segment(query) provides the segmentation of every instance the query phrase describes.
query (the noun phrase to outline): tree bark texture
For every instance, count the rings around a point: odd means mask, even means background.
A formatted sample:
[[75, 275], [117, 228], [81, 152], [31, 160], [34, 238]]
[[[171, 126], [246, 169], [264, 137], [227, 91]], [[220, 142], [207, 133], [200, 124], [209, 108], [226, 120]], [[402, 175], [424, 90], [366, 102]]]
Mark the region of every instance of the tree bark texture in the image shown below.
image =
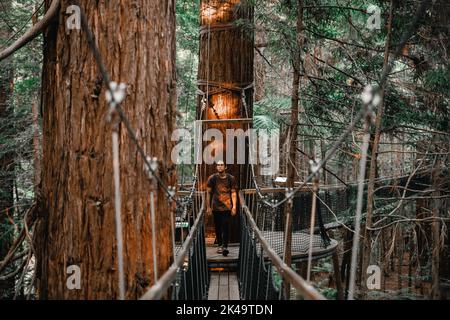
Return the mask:
[[[44, 36], [43, 117], [42, 198], [40, 202], [36, 241], [37, 259], [37, 290], [41, 299], [113, 299], [118, 297], [118, 268], [114, 213], [114, 190], [112, 160], [111, 124], [106, 121], [108, 112], [103, 81], [84, 33], [78, 30], [66, 30], [66, 12], [71, 1], [62, 1], [60, 15], [46, 31]], [[148, 155], [159, 159], [158, 175], [166, 185], [175, 185], [175, 170], [170, 158], [172, 144], [170, 136], [175, 124], [176, 87], [175, 82], [175, 10], [173, 1], [141, 0], [116, 0], [112, 1], [82, 1], [82, 6], [112, 81], [127, 83], [127, 95], [122, 106], [134, 129], [140, 144]], [[125, 282], [126, 298], [131, 299], [139, 298], [146, 286], [153, 284], [152, 231], [150, 215], [150, 198], [151, 184], [144, 170], [144, 164], [122, 123], [119, 128], [120, 159]], [[160, 186], [156, 191], [156, 231], [159, 276], [167, 270], [172, 260], [170, 218], [173, 210]], [[67, 266], [78, 265], [81, 271], [81, 290], [67, 289]]]

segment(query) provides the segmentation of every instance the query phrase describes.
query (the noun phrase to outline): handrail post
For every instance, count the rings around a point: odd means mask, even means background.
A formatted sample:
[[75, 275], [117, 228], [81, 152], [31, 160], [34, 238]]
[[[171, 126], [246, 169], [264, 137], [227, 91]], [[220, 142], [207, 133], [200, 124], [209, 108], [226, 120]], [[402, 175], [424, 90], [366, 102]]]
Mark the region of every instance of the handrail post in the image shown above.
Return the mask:
[[[291, 267], [292, 261], [292, 228], [293, 206], [293, 201], [291, 195], [293, 188], [286, 188], [286, 197], [290, 199], [286, 202], [285, 211], [285, 235], [283, 255], [284, 255], [283, 260], [285, 264], [289, 267]], [[283, 289], [286, 300], [290, 300], [290, 293], [291, 289], [290, 286], [289, 281], [285, 280], [283, 283]]]

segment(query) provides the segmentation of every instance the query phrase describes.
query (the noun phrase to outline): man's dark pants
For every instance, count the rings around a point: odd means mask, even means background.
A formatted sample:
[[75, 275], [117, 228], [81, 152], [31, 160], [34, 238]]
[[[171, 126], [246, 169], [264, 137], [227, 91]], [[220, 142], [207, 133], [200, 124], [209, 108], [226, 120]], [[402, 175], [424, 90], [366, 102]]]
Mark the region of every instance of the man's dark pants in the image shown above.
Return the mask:
[[214, 221], [215, 225], [216, 239], [219, 247], [220, 246], [228, 247], [229, 242], [230, 224], [231, 215], [231, 211], [213, 211]]

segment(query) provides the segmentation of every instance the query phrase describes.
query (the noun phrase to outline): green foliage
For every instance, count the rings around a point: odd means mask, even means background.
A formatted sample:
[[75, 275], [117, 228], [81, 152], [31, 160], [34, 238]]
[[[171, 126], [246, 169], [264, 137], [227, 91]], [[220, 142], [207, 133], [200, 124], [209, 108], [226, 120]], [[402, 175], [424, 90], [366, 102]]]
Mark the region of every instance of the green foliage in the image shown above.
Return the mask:
[[177, 25], [176, 29], [177, 35], [177, 73], [178, 109], [181, 115], [178, 124], [181, 128], [189, 126], [195, 118], [195, 113], [197, 102], [197, 74], [199, 45], [198, 41], [199, 37], [198, 33], [199, 27], [199, 7], [197, 1], [181, 0], [176, 2], [176, 9]]
[[428, 90], [430, 90], [436, 93], [440, 93], [448, 99], [450, 98], [450, 65], [442, 66], [434, 70], [429, 71], [425, 76], [424, 83], [424, 87]]
[[278, 123], [275, 122], [270, 116], [266, 115], [258, 115], [253, 117], [253, 124], [255, 129], [261, 129], [270, 132], [278, 131]]
[[337, 298], [337, 290], [333, 288], [319, 288], [319, 292], [327, 299], [332, 300], [336, 300]]

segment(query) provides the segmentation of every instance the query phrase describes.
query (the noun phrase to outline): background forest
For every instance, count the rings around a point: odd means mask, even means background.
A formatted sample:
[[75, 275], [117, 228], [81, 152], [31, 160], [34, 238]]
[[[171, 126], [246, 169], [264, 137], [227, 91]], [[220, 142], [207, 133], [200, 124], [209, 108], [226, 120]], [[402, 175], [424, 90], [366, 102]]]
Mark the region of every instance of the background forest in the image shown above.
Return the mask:
[[[371, 244], [365, 243], [368, 261], [380, 261], [383, 277], [382, 290], [360, 293], [368, 299], [400, 299], [447, 298], [450, 285], [450, 247], [449, 236], [450, 217], [448, 172], [450, 145], [449, 115], [450, 85], [449, 51], [450, 47], [450, 6], [447, 0], [430, 1], [430, 5], [391, 71], [384, 92], [383, 111], [376, 114], [369, 151], [367, 178], [369, 182], [385, 178], [408, 175], [412, 172], [426, 172], [430, 177], [428, 185], [412, 197], [405, 196], [402, 188], [398, 188], [398, 196], [387, 199], [369, 199], [372, 221], [382, 220], [373, 231]], [[292, 105], [294, 69], [299, 77], [299, 98], [297, 172], [300, 182], [309, 174], [309, 159], [323, 157], [357, 112], [361, 99], [361, 93], [367, 84], [377, 84], [386, 65], [385, 53], [394, 51], [417, 9], [419, 1], [413, 0], [378, 1], [374, 0], [252, 0], [255, 10], [255, 25], [242, 25], [255, 31], [255, 60], [254, 127], [280, 131], [281, 161], [281, 176], [288, 176], [288, 140], [286, 128], [289, 124]], [[41, 84], [43, 43], [42, 35], [0, 65], [0, 298], [34, 298], [34, 258], [29, 241], [25, 241], [13, 263], [3, 266], [2, 261], [22, 230], [39, 194], [41, 150]], [[191, 0], [176, 0], [177, 123], [179, 127], [191, 128], [196, 116], [199, 45], [199, 2]], [[14, 41], [43, 15], [43, 4], [37, 0], [0, 0], [0, 51]], [[340, 148], [337, 154], [327, 165], [328, 171], [321, 176], [321, 183], [328, 185], [356, 183], [363, 131], [362, 123]], [[336, 292], [328, 287], [329, 280], [325, 275], [331, 270], [331, 261], [324, 260], [314, 266], [317, 285], [327, 297], [335, 298]], [[345, 269], [351, 237], [343, 227], [331, 231], [341, 242], [341, 266]], [[178, 184], [192, 183], [192, 167], [180, 166], [177, 170]], [[371, 4], [380, 8], [380, 29], [367, 23], [373, 13], [366, 12]], [[354, 211], [340, 214], [339, 219], [349, 229], [353, 228]], [[299, 3], [302, 7], [301, 26], [298, 25]], [[260, 182], [272, 186], [276, 177]], [[388, 214], [398, 207], [394, 216]]]

